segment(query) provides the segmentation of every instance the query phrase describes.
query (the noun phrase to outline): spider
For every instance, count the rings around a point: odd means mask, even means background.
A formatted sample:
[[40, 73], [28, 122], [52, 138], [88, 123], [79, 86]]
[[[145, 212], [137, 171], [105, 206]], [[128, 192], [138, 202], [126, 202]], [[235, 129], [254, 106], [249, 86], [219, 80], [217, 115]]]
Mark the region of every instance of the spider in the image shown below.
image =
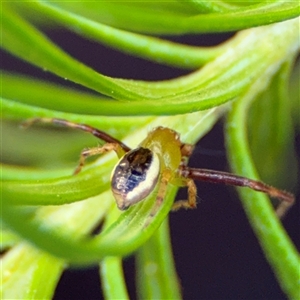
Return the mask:
[[85, 149], [81, 153], [79, 163], [73, 174], [78, 174], [84, 165], [87, 157], [101, 154], [110, 151], [115, 151], [120, 160], [116, 165], [112, 172], [111, 179], [111, 189], [119, 209], [124, 210], [146, 198], [155, 188], [158, 184], [158, 189], [156, 201], [150, 216], [154, 216], [161, 204], [164, 198], [168, 184], [172, 184], [178, 186], [186, 186], [188, 190], [188, 200], [176, 201], [173, 205], [172, 210], [177, 210], [181, 208], [191, 209], [196, 208], [196, 202], [197, 190], [194, 180], [199, 180], [214, 183], [224, 184], [236, 186], [247, 187], [253, 190], [265, 193], [281, 201], [276, 210], [277, 216], [282, 217], [293, 203], [295, 199], [291, 193], [281, 190], [261, 182], [229, 173], [207, 169], [191, 168], [187, 166], [187, 162], [192, 153], [194, 146], [181, 142], [179, 134], [174, 130], [161, 126], [153, 129], [137, 148], [132, 149], [120, 141], [102, 131], [85, 124], [75, 123], [64, 119], [52, 118], [35, 118], [25, 121], [22, 125], [24, 128], [38, 122], [55, 124], [85, 131], [106, 142], [103, 146]]

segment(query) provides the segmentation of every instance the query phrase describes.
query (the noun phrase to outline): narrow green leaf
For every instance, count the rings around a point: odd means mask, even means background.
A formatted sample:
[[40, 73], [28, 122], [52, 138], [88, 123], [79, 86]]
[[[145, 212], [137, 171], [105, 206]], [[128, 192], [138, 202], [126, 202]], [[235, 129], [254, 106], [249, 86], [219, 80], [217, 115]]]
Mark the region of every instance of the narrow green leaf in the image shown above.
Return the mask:
[[[46, 71], [50, 71], [64, 78], [75, 82], [81, 84], [94, 90], [109, 96], [127, 99], [136, 98], [138, 95], [125, 89], [119, 84], [114, 83], [110, 78], [100, 74], [85, 65], [74, 59], [55, 45], [40, 32], [30, 24], [23, 19], [8, 7], [7, 4], [3, 4], [2, 9], [2, 47], [13, 54], [26, 61], [41, 68]], [[35, 45], [34, 52], [31, 45]]]
[[68, 168], [69, 169], [59, 169], [51, 170], [39, 169], [27, 167], [23, 167], [12, 165], [0, 164], [1, 170], [2, 171], [0, 175], [1, 180], [7, 180], [5, 181], [15, 180], [13, 181], [20, 180], [20, 181], [27, 180], [35, 180], [54, 179], [60, 177], [66, 177], [70, 175], [72, 171]]
[[109, 184], [110, 173], [113, 167], [113, 162], [112, 160], [107, 164], [102, 164], [101, 168], [94, 166], [92, 171], [84, 171], [77, 176], [70, 176], [59, 178], [42, 180], [38, 179], [32, 180], [21, 180], [23, 181], [10, 180], [4, 181], [2, 187], [2, 193], [3, 201], [9, 201], [10, 204], [27, 205], [59, 205], [82, 200], [99, 194], [108, 188]]
[[[22, 243], [13, 248], [4, 256], [2, 264], [3, 268], [3, 299], [52, 299], [53, 294], [57, 283], [66, 264], [65, 262], [26, 244]], [[36, 224], [35, 230], [40, 226], [39, 230], [43, 236], [49, 236], [49, 232], [56, 230], [62, 234], [67, 232], [73, 236], [73, 239], [77, 239], [85, 235], [92, 230], [103, 217], [111, 205], [110, 199], [99, 201], [99, 197], [95, 197], [82, 202], [54, 207], [44, 207], [33, 210], [23, 210], [23, 219], [18, 219], [18, 213], [15, 209], [14, 213], [16, 218], [15, 222], [21, 227], [26, 226], [26, 222]]]
[[299, 91], [300, 73], [300, 61], [297, 61], [295, 65], [292, 73], [291, 80], [289, 86], [288, 91], [291, 101], [292, 112], [293, 122], [295, 124], [295, 128], [300, 132], [300, 95]]
[[113, 299], [130, 299], [127, 292], [122, 267], [122, 262], [121, 258], [117, 257], [105, 257], [100, 265], [100, 272], [102, 280], [102, 287], [104, 295], [106, 300]]
[[[264, 252], [284, 292], [292, 299], [296, 299], [299, 295], [299, 278], [300, 258], [295, 247], [286, 233], [276, 215], [269, 201], [265, 195], [246, 189], [238, 189], [241, 196], [243, 206], [251, 224], [258, 238]], [[227, 138], [228, 156], [233, 172], [251, 178], [258, 178], [251, 155], [248, 143], [246, 126], [248, 112], [251, 103], [258, 93], [265, 87], [266, 83], [261, 81], [257, 81], [245, 96], [235, 102], [231, 111], [228, 116], [227, 131]]]
[[[105, 299], [129, 299], [129, 297], [126, 286], [124, 273], [122, 266], [122, 258], [117, 256], [106, 256], [100, 263], [100, 274], [103, 292]], [[114, 223], [119, 216], [120, 216], [120, 212], [113, 208], [108, 215], [105, 221], [104, 227], [107, 228]]]
[[151, 238], [137, 251], [137, 273], [136, 278], [138, 287], [139, 297], [141, 299], [181, 299], [180, 288], [174, 264], [167, 220], [164, 221], [164, 222]]
[[292, 125], [290, 102], [287, 93], [288, 78], [290, 73], [291, 61], [285, 63], [274, 77], [269, 87], [252, 105], [248, 119], [249, 121], [249, 142], [255, 165], [257, 165], [260, 176], [266, 181], [275, 186], [291, 190], [296, 186], [297, 178], [297, 160], [294, 148], [294, 131]]
[[42, 2], [39, 3], [35, 2], [27, 3], [19, 3], [19, 9], [25, 9], [28, 14], [27, 10], [36, 15], [43, 15], [69, 29], [84, 37], [101, 43], [107, 45], [120, 51], [151, 60], [161, 64], [193, 69], [199, 67], [208, 61], [213, 59], [222, 52], [222, 47], [195, 47], [176, 43], [156, 38], [133, 33], [108, 26], [84, 17], [79, 14], [72, 13], [67, 10]]
[[[70, 2], [44, 1], [3, 3], [1, 15], [3, 25], [1, 46], [13, 55], [45, 70], [121, 101], [114, 100], [16, 75], [2, 74], [1, 114], [3, 118], [17, 120], [40, 116], [63, 118], [96, 126], [122, 139], [131, 146], [136, 146], [151, 128], [162, 124], [180, 132], [183, 141], [193, 143], [206, 132], [224, 111], [226, 106], [201, 113], [154, 118], [148, 115], [173, 115], [207, 109], [238, 98], [241, 102], [235, 103], [229, 119], [229, 143], [237, 173], [247, 170], [249, 177], [256, 177], [249, 155], [245, 133], [250, 102], [269, 84], [273, 75], [278, 73], [271, 85], [270, 94], [277, 91], [280, 97], [274, 97], [278, 105], [268, 111], [268, 117], [276, 116], [279, 122], [270, 121], [278, 133], [272, 140], [284, 141], [288, 149], [286, 135], [292, 133], [290, 124], [281, 122], [288, 120], [284, 89], [286, 71], [277, 72], [283, 64], [299, 50], [299, 19], [245, 31], [238, 34], [231, 40], [213, 49], [184, 46], [160, 39], [127, 32], [116, 28], [153, 33], [190, 33], [226, 31], [273, 23], [300, 16], [299, 1], [261, 1], [257, 4], [226, 2], [211, 3], [191, 0], [187, 3], [178, 1], [164, 2], [155, 0], [147, 3], [143, 1], [125, 2], [94, 1]], [[14, 246], [3, 257], [4, 284], [1, 288], [1, 297], [5, 299], [51, 299], [64, 266], [68, 263], [79, 265], [98, 264], [101, 259], [106, 298], [128, 298], [121, 266], [121, 257], [131, 253], [143, 245], [140, 254], [142, 295], [160, 298], [181, 298], [173, 264], [165, 221], [174, 200], [177, 188], [170, 185], [161, 208], [153, 219], [149, 215], [155, 201], [156, 190], [145, 200], [123, 213], [117, 212], [109, 186], [109, 175], [116, 158], [112, 155], [105, 156], [86, 166], [81, 174], [73, 177], [61, 160], [56, 165], [51, 161], [57, 158], [50, 154], [55, 145], [61, 153], [82, 143], [68, 138], [69, 145], [60, 148], [58, 143], [46, 150], [43, 146], [10, 136], [15, 145], [8, 143], [2, 148], [8, 155], [27, 150], [47, 159], [54, 170], [45, 170], [47, 164], [34, 164], [20, 156], [20, 165], [32, 165], [31, 169], [3, 164], [1, 190], [2, 202], [0, 215], [4, 224], [17, 238], [4, 232], [2, 247]], [[147, 82], [110, 78], [98, 73], [71, 57], [48, 39], [36, 26], [55, 27], [61, 25], [86, 37], [131, 54], [172, 65], [194, 68], [210, 60], [202, 69], [186, 76], [167, 81]], [[265, 197], [245, 191], [244, 207], [284, 291], [291, 298], [296, 298], [299, 281], [299, 258], [295, 249], [282, 229]], [[103, 219], [112, 221], [96, 236], [90, 235]], [[47, 129], [36, 129], [32, 136], [43, 145], [39, 138]], [[195, 6], [201, 11], [214, 12], [203, 15], [198, 15]], [[253, 111], [253, 122], [257, 124], [257, 112]], [[281, 143], [281, 157], [287, 155]], [[300, 108], [296, 100], [293, 107]], [[33, 170], [36, 165], [43, 169]], [[23, 244], [16, 244], [22, 238]]]
[[2, 227], [4, 226], [1, 223], [0, 241], [0, 251], [8, 250], [6, 249], [9, 248], [13, 246], [18, 242], [19, 242], [19, 238], [14, 234]]
[[[80, 265], [94, 264], [107, 256], [124, 256], [129, 254], [142, 245], [153, 233], [160, 225], [168, 213], [172, 205], [175, 194], [170, 188], [160, 210], [153, 219], [148, 227], [145, 227], [149, 220], [149, 214], [155, 200], [155, 195], [123, 213], [115, 223], [97, 237], [93, 238], [80, 238], [77, 233], [65, 232], [70, 230], [64, 227], [53, 228], [50, 224], [46, 224], [43, 220], [35, 218], [36, 210], [13, 207], [4, 202], [1, 209], [2, 221], [12, 230], [25, 239], [29, 240], [33, 245], [58, 257], [64, 259], [73, 264]], [[77, 211], [77, 218], [74, 214], [73, 219], [78, 219], [78, 217], [83, 215], [81, 211]]]
[[197, 9], [197, 12], [202, 13], [214, 13], [212, 12], [221, 13], [228, 12], [235, 9], [239, 8], [239, 3], [235, 4], [227, 3], [224, 1], [212, 1], [192, 0], [187, 0], [186, 2], [194, 8]]
[[[80, 14], [88, 16], [93, 19], [118, 28], [140, 32], [155, 34], [182, 34], [208, 32], [222, 32], [235, 31], [250, 28], [256, 26], [265, 25], [290, 19], [299, 16], [299, 2], [294, 0], [292, 1], [280, 1], [270, 2], [268, 1], [254, 5], [247, 6], [224, 13], [196, 14], [198, 12], [190, 8], [189, 4], [185, 5], [186, 9], [184, 10], [173, 12], [168, 9], [160, 8], [160, 3], [155, 2], [155, 8], [148, 8], [132, 2], [130, 4], [122, 2], [109, 2], [105, 1], [91, 2], [77, 2], [76, 4], [68, 2], [52, 2], [51, 5], [55, 5]], [[110, 19], [106, 16], [114, 16]]]
[[3, 257], [2, 264], [2, 269], [3, 275], [1, 279], [1, 299], [52, 299], [58, 280], [59, 280], [65, 264], [60, 260], [49, 255], [41, 252], [29, 246], [22, 243], [12, 249]]
[[[114, 81], [136, 94], [145, 95], [140, 98], [135, 98], [140, 101], [118, 103], [111, 101], [101, 101], [98, 106], [102, 114], [126, 115], [159, 114], [168, 114], [185, 113], [193, 111], [207, 109], [223, 103], [227, 102], [242, 93], [252, 82], [256, 78], [267, 69], [276, 71], [283, 60], [296, 50], [299, 45], [299, 41], [297, 33], [298, 24], [298, 20], [292, 20], [287, 22], [250, 30], [241, 33], [230, 44], [231, 48], [226, 51], [215, 60], [202, 69], [192, 74], [176, 79], [163, 82], [152, 83], [131, 81], [116, 79]], [[277, 51], [270, 50], [270, 45], [276, 47]], [[151, 102], [149, 98], [161, 98]], [[285, 43], [282, 43], [282, 36], [285, 36]], [[70, 74], [71, 78], [74, 73]]]
[[[0, 102], [2, 110], [2, 117], [5, 117], [7, 119], [19, 120], [23, 121], [29, 118], [42, 117], [49, 117], [65, 119], [75, 122], [80, 123], [86, 123], [90, 125], [106, 131], [109, 133], [115, 133], [116, 137], [122, 136], [129, 131], [134, 130], [146, 124], [155, 118], [150, 116], [149, 117], [145, 116], [141, 117], [136, 116], [134, 119], [129, 117], [115, 116], [110, 116], [107, 111], [107, 116], [103, 115], [100, 118], [99, 115], [72, 113], [67, 113], [59, 111], [42, 108], [39, 106], [23, 104], [18, 102], [7, 99], [0, 98]], [[73, 104], [72, 101], [69, 105]], [[91, 110], [93, 107], [91, 105]], [[115, 131], [118, 129], [118, 132]], [[81, 112], [80, 110], [77, 111]]]

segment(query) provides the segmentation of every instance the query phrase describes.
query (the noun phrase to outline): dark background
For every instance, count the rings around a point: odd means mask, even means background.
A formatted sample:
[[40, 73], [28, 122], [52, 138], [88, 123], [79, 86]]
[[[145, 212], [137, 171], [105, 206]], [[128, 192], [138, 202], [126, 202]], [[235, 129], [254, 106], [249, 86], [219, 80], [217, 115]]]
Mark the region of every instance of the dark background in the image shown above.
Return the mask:
[[[198, 183], [198, 192], [200, 200], [197, 211], [180, 211], [170, 214], [170, 224], [173, 248], [176, 265], [181, 284], [184, 299], [287, 299], [281, 291], [271, 270], [250, 227], [242, 209], [234, 188], [204, 183]], [[95, 43], [83, 39], [70, 32], [54, 30], [46, 32], [49, 37], [74, 57], [98, 71], [108, 76], [147, 80], [159, 80], [173, 78], [189, 72], [152, 63], [123, 54]], [[67, 270], [63, 275], [58, 285], [54, 299], [101, 299], [102, 295], [99, 286], [98, 267], [82, 270]], [[199, 143], [189, 164], [194, 167], [209, 168], [219, 170], [228, 170], [224, 147], [222, 119]], [[73, 84], [12, 57], [7, 53], [2, 54], [4, 69], [16, 71], [43, 79], [73, 86]], [[300, 248], [299, 213], [299, 194], [296, 204], [283, 221], [284, 225], [299, 250]], [[171, 40], [202, 46], [213, 45], [227, 39], [231, 35], [202, 35], [198, 36], [175, 37]], [[124, 260], [125, 272], [131, 299], [135, 299], [134, 273], [134, 257], [129, 257]], [[300, 137], [299, 132], [296, 141], [298, 156], [300, 158]], [[186, 198], [185, 190], [177, 198]]]

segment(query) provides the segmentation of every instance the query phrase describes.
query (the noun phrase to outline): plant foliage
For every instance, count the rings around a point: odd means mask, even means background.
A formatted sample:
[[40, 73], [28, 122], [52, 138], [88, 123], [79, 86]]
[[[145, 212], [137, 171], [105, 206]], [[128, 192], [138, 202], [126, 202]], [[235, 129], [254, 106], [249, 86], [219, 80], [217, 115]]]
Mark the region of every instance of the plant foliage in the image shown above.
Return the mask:
[[[89, 124], [120, 138], [134, 148], [152, 127], [162, 125], [178, 130], [184, 142], [196, 143], [224, 113], [228, 113], [226, 136], [229, 160], [235, 173], [257, 179], [259, 173], [272, 183], [284, 182], [283, 188], [292, 189], [296, 182], [295, 155], [292, 149], [294, 136], [290, 104], [287, 93], [288, 78], [299, 49], [299, 1], [264, 1], [245, 4], [233, 1], [191, 1], [153, 2], [62, 1], [2, 2], [2, 48], [14, 56], [34, 66], [78, 85], [68, 86], [42, 80], [8, 70], [2, 71], [1, 113], [3, 138], [9, 142], [3, 144], [2, 185], [1, 189], [2, 247], [6, 252], [2, 260], [2, 299], [50, 299], [64, 269], [70, 265], [83, 266], [100, 263], [102, 284], [105, 297], [129, 299], [121, 265], [122, 258], [138, 250], [138, 268], [140, 273], [138, 286], [141, 298], [158, 299], [180, 299], [180, 290], [172, 257], [167, 218], [176, 193], [176, 187], [170, 186], [161, 208], [148, 227], [144, 226], [155, 199], [154, 193], [145, 200], [122, 213], [117, 211], [109, 189], [110, 173], [117, 158], [112, 154], [104, 155], [84, 168], [80, 174], [73, 176], [69, 158], [83, 145], [84, 139], [66, 131], [54, 132], [45, 127], [31, 128], [24, 132], [18, 131], [16, 140], [10, 142], [8, 138], [19, 122], [32, 117], [54, 117]], [[109, 77], [94, 70], [70, 55], [47, 37], [46, 32], [52, 28], [62, 28], [122, 52], [162, 64], [191, 70], [190, 74], [169, 80], [152, 82]], [[291, 298], [296, 299], [299, 291], [299, 256], [265, 196], [247, 190], [241, 192], [242, 203], [255, 232], [284, 292]], [[234, 37], [216, 47], [196, 47], [169, 41], [163, 36], [235, 31], [240, 30]], [[262, 147], [276, 156], [276, 166], [269, 160], [264, 172], [260, 169], [259, 152]], [[60, 138], [59, 150], [55, 152], [44, 144], [45, 140], [56, 143], [56, 137]], [[105, 222], [101, 232], [93, 237], [90, 233], [101, 222]], [[147, 272], [150, 262], [156, 272]], [[283, 179], [287, 172], [291, 175], [287, 183]], [[265, 130], [269, 132], [270, 139], [264, 140]], [[294, 110], [300, 110], [299, 103], [294, 102]], [[278, 161], [284, 161], [288, 157], [288, 164], [277, 164]], [[46, 159], [51, 153], [52, 161]]]

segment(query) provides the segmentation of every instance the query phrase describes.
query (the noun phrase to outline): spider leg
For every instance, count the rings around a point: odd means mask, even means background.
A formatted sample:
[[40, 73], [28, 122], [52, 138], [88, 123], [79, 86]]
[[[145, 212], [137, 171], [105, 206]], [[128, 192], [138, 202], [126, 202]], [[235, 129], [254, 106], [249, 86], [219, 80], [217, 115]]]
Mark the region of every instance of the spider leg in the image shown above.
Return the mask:
[[166, 194], [168, 184], [171, 178], [171, 172], [169, 169], [165, 169], [162, 173], [160, 178], [158, 191], [155, 203], [145, 223], [145, 227], [147, 227], [151, 221], [152, 219], [156, 214], [161, 206]]
[[[193, 179], [189, 178], [184, 178], [184, 180], [181, 180], [180, 185], [182, 184], [188, 188], [188, 199], [186, 200], [179, 200], [174, 203], [172, 207], [172, 211], [176, 211], [180, 209], [180, 208], [191, 209], [196, 208], [197, 204], [196, 197], [197, 199], [197, 189]], [[188, 160], [188, 159], [192, 154], [194, 149], [194, 145], [182, 143], [180, 148], [181, 152], [182, 160], [180, 166], [186, 167]]]
[[189, 178], [214, 183], [231, 185], [236, 186], [247, 187], [253, 190], [265, 193], [271, 197], [276, 198], [282, 201], [276, 210], [277, 216], [282, 217], [293, 204], [295, 200], [294, 195], [288, 192], [276, 188], [266, 184], [260, 181], [250, 179], [225, 172], [203, 169], [196, 169], [188, 167], [184, 165], [180, 167], [179, 174], [185, 178]]
[[279, 218], [283, 218], [291, 207], [292, 207], [293, 203], [294, 202], [290, 203], [282, 201], [281, 201], [276, 208], [276, 213]]
[[131, 149], [120, 141], [111, 136], [104, 132], [88, 125], [84, 124], [76, 123], [68, 121], [63, 119], [53, 118], [33, 118], [27, 120], [20, 125], [24, 128], [26, 128], [36, 123], [50, 123], [77, 129], [90, 133], [96, 137], [108, 143], [113, 143], [118, 144], [121, 146], [119, 147], [123, 149], [123, 152], [127, 152], [131, 150]]
[[112, 151], [112, 150], [116, 152], [117, 154], [123, 150], [119, 144], [115, 143], [107, 143], [102, 146], [85, 149], [81, 152], [80, 157], [79, 163], [75, 170], [73, 174], [75, 175], [79, 173], [84, 165], [87, 158], [91, 156], [102, 154], [106, 152]]
[[182, 158], [181, 165], [187, 165], [188, 161], [188, 158], [191, 156], [194, 149], [194, 145], [188, 144], [186, 144], [182, 143], [180, 147], [181, 155]]
[[181, 152], [181, 155], [184, 157], [190, 157], [192, 154], [195, 146], [191, 144], [185, 144], [183, 143], [180, 148]]
[[180, 200], [175, 202], [172, 207], [172, 211], [176, 211], [180, 209], [181, 208], [189, 209], [193, 209], [196, 208], [197, 204], [196, 197], [197, 199], [197, 189], [194, 180], [193, 180], [189, 178], [186, 180], [186, 184], [188, 189], [188, 200]]

